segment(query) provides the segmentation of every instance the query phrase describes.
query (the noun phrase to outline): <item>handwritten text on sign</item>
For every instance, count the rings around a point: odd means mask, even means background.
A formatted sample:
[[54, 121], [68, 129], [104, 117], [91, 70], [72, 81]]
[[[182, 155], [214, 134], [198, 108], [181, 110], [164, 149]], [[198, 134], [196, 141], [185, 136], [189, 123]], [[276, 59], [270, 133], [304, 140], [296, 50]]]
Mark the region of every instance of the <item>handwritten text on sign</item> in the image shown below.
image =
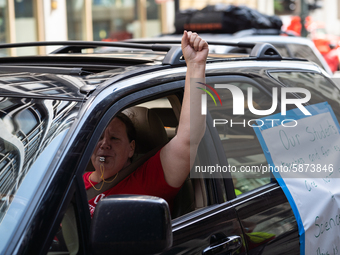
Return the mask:
[[298, 120], [298, 125], [293, 128], [286, 128], [279, 126], [260, 131], [268, 148], [270, 155], [275, 166], [283, 165], [288, 167], [289, 171], [279, 173], [283, 179], [292, 196], [297, 207], [305, 230], [305, 254], [340, 254], [340, 182], [340, 136], [338, 129], [330, 113], [326, 112]]

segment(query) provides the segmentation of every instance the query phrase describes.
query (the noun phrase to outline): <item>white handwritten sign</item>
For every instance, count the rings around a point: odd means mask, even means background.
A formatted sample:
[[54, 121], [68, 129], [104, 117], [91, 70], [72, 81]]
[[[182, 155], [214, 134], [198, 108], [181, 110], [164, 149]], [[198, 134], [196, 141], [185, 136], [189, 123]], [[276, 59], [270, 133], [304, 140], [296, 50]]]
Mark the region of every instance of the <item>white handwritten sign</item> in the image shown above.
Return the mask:
[[[325, 254], [340, 254], [340, 178], [340, 143], [340, 128], [332, 110], [327, 103], [323, 103], [310, 107], [313, 116], [303, 116], [295, 110], [291, 110], [289, 118], [297, 120], [297, 125], [294, 127], [284, 127], [282, 126], [254, 128], [266, 155], [267, 160], [272, 166], [276, 166], [277, 171], [273, 173], [276, 178], [283, 189], [291, 205], [297, 220], [299, 226], [301, 254], [314, 254], [318, 255]], [[281, 118], [286, 116], [279, 116], [275, 115], [270, 118]]]

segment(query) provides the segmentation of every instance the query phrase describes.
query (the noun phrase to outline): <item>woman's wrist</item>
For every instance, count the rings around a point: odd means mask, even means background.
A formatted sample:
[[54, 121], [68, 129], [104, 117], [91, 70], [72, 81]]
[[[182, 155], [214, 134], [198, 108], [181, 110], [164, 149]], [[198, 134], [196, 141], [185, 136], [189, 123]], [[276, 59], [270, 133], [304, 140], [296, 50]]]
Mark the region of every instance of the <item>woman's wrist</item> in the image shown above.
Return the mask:
[[[195, 78], [193, 77], [198, 75], [201, 76], [205, 76], [205, 74], [206, 64], [190, 63], [191, 64], [187, 64], [187, 73], [191, 75], [193, 78]], [[193, 74], [194, 76], [192, 76]]]
[[190, 68], [197, 69], [195, 68], [200, 69], [205, 69], [206, 65], [206, 62], [205, 61], [200, 63], [194, 62], [187, 62], [187, 68]]

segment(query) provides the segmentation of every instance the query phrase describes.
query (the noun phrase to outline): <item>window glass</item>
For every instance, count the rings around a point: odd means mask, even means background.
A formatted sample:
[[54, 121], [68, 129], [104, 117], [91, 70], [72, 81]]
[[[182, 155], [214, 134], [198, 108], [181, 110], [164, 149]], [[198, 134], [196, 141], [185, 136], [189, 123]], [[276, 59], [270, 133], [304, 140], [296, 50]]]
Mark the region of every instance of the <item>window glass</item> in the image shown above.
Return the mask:
[[[229, 89], [216, 89], [222, 101], [222, 105], [215, 105], [212, 99], [208, 98], [207, 103], [207, 107], [213, 119], [219, 120], [219, 123], [225, 123], [215, 125], [224, 149], [230, 168], [236, 169], [236, 171], [231, 173], [235, 188], [235, 194], [238, 195], [264, 185], [270, 182], [270, 174], [256, 171], [259, 166], [268, 164], [254, 130], [251, 126], [254, 123], [248, 121], [260, 118], [260, 116], [253, 114], [249, 109], [247, 101], [247, 89], [252, 87], [253, 102], [252, 100], [253, 107], [259, 110], [266, 110], [271, 108], [272, 104], [271, 96], [265, 93], [259, 88], [260, 84], [248, 78], [245, 77], [232, 80], [225, 80], [224, 84], [234, 85], [242, 91], [244, 95], [244, 115], [233, 115], [233, 98]], [[242, 170], [246, 168], [255, 170], [246, 172]], [[237, 98], [238, 102], [243, 99]]]
[[26, 109], [22, 111], [15, 117], [16, 122], [23, 128], [21, 130], [23, 134], [27, 134], [33, 131], [34, 127], [36, 127], [38, 122], [39, 122], [38, 118], [33, 113], [30, 109]]
[[[287, 86], [290, 87], [295, 87], [306, 88], [311, 94], [311, 98], [308, 103], [311, 105], [323, 102], [328, 102], [332, 108], [338, 120], [340, 120], [340, 93], [338, 87], [327, 78], [319, 74], [314, 73], [302, 72], [270, 72], [270, 75]], [[288, 110], [290, 105], [287, 105]]]
[[29, 73], [24, 73], [13, 75], [14, 74], [9, 74], [3, 71], [0, 71], [0, 92], [6, 94], [15, 92], [16, 93], [20, 92], [24, 94], [28, 93], [42, 96], [45, 97], [55, 98], [51, 95], [53, 95], [57, 92], [59, 93], [58, 97], [69, 97], [78, 98], [78, 99], [83, 97], [79, 90], [80, 85], [81, 84], [80, 79], [72, 79], [72, 83], [65, 77], [47, 76], [43, 74], [39, 74], [33, 75]]
[[[271, 95], [267, 94], [260, 88], [263, 84], [268, 90], [271, 86], [267, 79], [250, 78], [242, 77], [244, 78], [225, 80], [224, 84], [230, 84], [235, 86], [243, 91], [244, 97], [244, 115], [237, 115], [233, 114], [233, 97], [229, 89], [215, 89], [222, 100], [223, 105], [215, 105], [214, 101], [208, 97], [207, 103], [207, 107], [213, 119], [219, 119], [221, 124], [215, 125], [222, 143], [230, 167], [234, 166], [238, 171], [242, 167], [254, 168], [254, 171], [248, 172], [235, 171], [231, 173], [235, 186], [235, 191], [236, 195], [252, 190], [265, 184], [270, 182], [270, 175], [257, 172], [258, 166], [263, 166], [268, 164], [254, 130], [248, 122], [249, 120], [261, 118], [266, 116], [259, 116], [250, 112], [247, 100], [248, 88], [252, 88], [252, 106], [258, 110], [266, 110], [271, 108], [272, 104], [272, 100]], [[340, 119], [340, 96], [339, 89], [327, 78], [319, 74], [306, 72], [270, 72], [270, 75], [285, 86], [305, 88], [311, 93], [311, 98], [308, 103], [311, 105], [327, 101], [332, 108], [338, 120]], [[287, 104], [287, 111], [297, 107], [293, 105]], [[287, 94], [287, 98], [294, 98], [297, 96], [292, 94]], [[272, 114], [279, 113], [279, 108]], [[238, 102], [243, 99], [237, 98]]]
[[146, 31], [146, 37], [150, 37], [161, 34], [161, 27], [160, 10], [160, 6], [158, 2], [154, 0], [147, 0], [146, 3], [147, 12]]
[[132, 38], [134, 31], [138, 29], [137, 6], [135, 0], [96, 0], [92, 2], [93, 31], [93, 36], [94, 40], [118, 41]]
[[[15, 18], [16, 38], [16, 42], [24, 42], [37, 41], [37, 32], [36, 19], [34, 11], [34, 5], [33, 0], [19, 0], [14, 1], [15, 5]], [[37, 55], [37, 47], [25, 47], [16, 49], [18, 55]]]
[[310, 61], [314, 62], [320, 66], [323, 67], [322, 63], [320, 61], [309, 46], [296, 44], [289, 44], [289, 47], [292, 52], [294, 57], [298, 58], [302, 58], [310, 60]]
[[[0, 43], [6, 43], [7, 41], [8, 31], [8, 23], [7, 25], [8, 20], [7, 5], [7, 1], [0, 1]], [[0, 49], [0, 56], [4, 56], [9, 54], [8, 53], [7, 49]]]
[[150, 20], [155, 20], [159, 19], [159, 13], [158, 6], [155, 0], [147, 0], [147, 19]]
[[68, 39], [71, 40], [84, 40], [83, 35], [84, 23], [83, 18], [84, 20], [84, 12], [83, 7], [84, 9], [84, 0], [67, 0], [66, 2], [67, 14], [67, 25]]
[[272, 43], [273, 45], [277, 50], [282, 57], [290, 57], [289, 53], [286, 47], [286, 45], [282, 44], [276, 44]]
[[[93, 36], [94, 40], [117, 41], [133, 38], [138, 38], [143, 36], [150, 37], [161, 33], [161, 24], [159, 12], [159, 4], [154, 0], [146, 0], [146, 3], [141, 7], [140, 6], [141, 1], [133, 0], [94, 0], [92, 3], [93, 31]], [[146, 12], [146, 17], [145, 24], [141, 24], [140, 15], [141, 8]], [[145, 26], [145, 35], [141, 35], [142, 25]]]
[[70, 203], [65, 214], [57, 232], [53, 240], [49, 249], [48, 255], [61, 254], [77, 254], [79, 250], [79, 241], [77, 224], [75, 210], [75, 206], [71, 203]]
[[[130, 160], [129, 168], [133, 167], [133, 177], [121, 179], [125, 172], [119, 170], [117, 179], [120, 181], [116, 186], [106, 189], [101, 187], [102, 181], [98, 183], [91, 178], [93, 171], [99, 171], [103, 170], [104, 173], [111, 170], [109, 164], [99, 163], [101, 154], [104, 149], [93, 148], [93, 155], [87, 167], [83, 176], [86, 190], [90, 193], [89, 189], [99, 189], [89, 200], [89, 209], [92, 216], [95, 212], [95, 208], [99, 201], [108, 195], [121, 194], [143, 194], [161, 197], [168, 201], [170, 206], [173, 219], [189, 212], [207, 205], [207, 197], [204, 185], [200, 180], [194, 181], [188, 177], [185, 181], [180, 191], [164, 186], [164, 175], [157, 166], [157, 156], [151, 161], [156, 163], [143, 165], [140, 169], [141, 164], [140, 161], [144, 162], [157, 153], [164, 144], [174, 138], [178, 124], [179, 110], [181, 106], [177, 95], [171, 95], [166, 97], [144, 102], [135, 106], [127, 108], [122, 111], [132, 122], [136, 130], [134, 154]], [[116, 140], [123, 141], [120, 133], [113, 134], [110, 130], [111, 120], [110, 123], [102, 134], [99, 141], [102, 144], [109, 144], [108, 148], [116, 147], [123, 143], [116, 143]], [[129, 121], [117, 114], [119, 120], [123, 119], [126, 135], [131, 130]], [[113, 149], [107, 149], [104, 158], [102, 162], [110, 162]], [[108, 176], [106, 182], [113, 181], [114, 176]], [[129, 185], [137, 180], [139, 185]], [[117, 123], [111, 122], [118, 127], [114, 130], [119, 130]]]
[[[38, 100], [19, 98], [5, 98], [0, 99], [0, 192], [1, 196], [0, 205], [0, 223], [5, 215], [13, 199], [23, 180], [40, 155], [45, 149], [60, 133], [69, 128], [75, 118], [74, 114], [77, 110], [76, 103], [69, 101], [65, 101], [59, 104], [52, 100]], [[67, 111], [58, 111], [58, 105], [63, 105], [64, 109], [67, 108]], [[34, 182], [30, 184], [34, 187]]]

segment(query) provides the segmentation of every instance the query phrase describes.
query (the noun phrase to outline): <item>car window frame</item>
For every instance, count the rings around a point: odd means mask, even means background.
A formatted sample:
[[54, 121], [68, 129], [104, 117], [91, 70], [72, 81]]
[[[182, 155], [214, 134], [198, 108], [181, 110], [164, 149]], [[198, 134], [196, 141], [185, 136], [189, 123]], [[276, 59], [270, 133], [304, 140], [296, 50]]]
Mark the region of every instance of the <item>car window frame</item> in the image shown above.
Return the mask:
[[[86, 217], [88, 222], [90, 222], [90, 215], [88, 205], [87, 196], [85, 191], [85, 187], [83, 181], [82, 176], [92, 154], [95, 146], [106, 127], [112, 119], [112, 117], [120, 111], [132, 106], [148, 101], [159, 98], [167, 96], [175, 95], [179, 93], [183, 94], [184, 80], [178, 80], [180, 81], [169, 82], [165, 82], [159, 85], [139, 90], [125, 96], [126, 97], [121, 98], [116, 101], [111, 102], [111, 105], [105, 112], [98, 122], [87, 144], [76, 171], [78, 183], [78, 186], [81, 187], [83, 210], [87, 215]], [[181, 96], [178, 95], [179, 100], [182, 100]]]
[[[115, 114], [122, 110], [137, 104], [154, 99], [166, 96], [177, 95], [175, 94], [182, 93], [178, 97], [181, 102], [182, 99], [185, 80], [178, 80], [180, 81], [165, 82], [159, 85], [147, 88], [145, 88], [127, 95], [124, 97], [112, 102], [110, 107], [105, 112], [98, 122], [89, 140], [82, 156], [79, 162], [76, 172], [78, 183], [81, 190], [82, 210], [87, 214], [86, 221], [90, 222], [90, 216], [86, 194], [82, 176], [91, 156], [95, 146], [100, 137], [100, 136]], [[220, 186], [218, 189], [214, 180], [207, 180], [212, 189], [213, 204], [219, 204], [223, 202], [221, 198], [222, 197], [221, 193], [225, 192]], [[195, 211], [188, 213], [186, 218], [181, 216], [173, 220], [178, 222], [178, 218], [182, 218], [179, 220], [181, 221], [188, 217], [191, 218], [190, 214], [195, 214]], [[218, 151], [215, 155], [219, 154]]]

